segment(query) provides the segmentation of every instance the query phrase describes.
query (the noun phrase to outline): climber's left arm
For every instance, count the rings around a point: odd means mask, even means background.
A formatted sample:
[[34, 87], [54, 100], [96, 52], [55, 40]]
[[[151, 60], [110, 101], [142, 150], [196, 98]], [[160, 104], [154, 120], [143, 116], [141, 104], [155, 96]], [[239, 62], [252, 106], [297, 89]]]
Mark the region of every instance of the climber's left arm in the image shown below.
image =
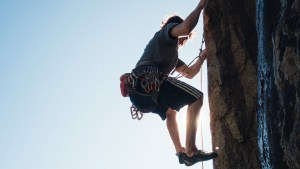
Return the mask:
[[180, 73], [185, 77], [189, 79], [191, 79], [199, 72], [202, 65], [205, 59], [207, 58], [206, 51], [204, 50], [198, 58], [196, 62], [190, 66], [189, 67], [185, 64], [177, 68], [176, 71]]

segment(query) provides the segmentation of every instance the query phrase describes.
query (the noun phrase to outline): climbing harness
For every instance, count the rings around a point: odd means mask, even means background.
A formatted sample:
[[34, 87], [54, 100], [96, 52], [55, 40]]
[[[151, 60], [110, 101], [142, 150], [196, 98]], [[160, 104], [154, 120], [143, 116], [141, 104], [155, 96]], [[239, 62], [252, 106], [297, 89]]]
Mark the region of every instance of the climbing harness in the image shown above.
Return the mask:
[[[155, 104], [158, 104], [158, 93], [160, 89], [160, 87], [163, 81], [167, 76], [166, 74], [161, 73], [157, 67], [153, 65], [139, 65], [137, 68], [133, 69], [131, 73], [126, 73], [120, 77], [121, 85], [120, 83], [121, 92], [124, 97], [128, 96], [131, 94], [137, 94], [141, 96], [150, 96]], [[133, 104], [130, 108], [132, 119], [136, 119], [141, 120], [143, 116], [143, 112], [144, 114], [150, 110], [154, 110], [156, 106], [156, 105], [147, 109], [143, 110], [142, 108], [142, 110], [138, 108]]]

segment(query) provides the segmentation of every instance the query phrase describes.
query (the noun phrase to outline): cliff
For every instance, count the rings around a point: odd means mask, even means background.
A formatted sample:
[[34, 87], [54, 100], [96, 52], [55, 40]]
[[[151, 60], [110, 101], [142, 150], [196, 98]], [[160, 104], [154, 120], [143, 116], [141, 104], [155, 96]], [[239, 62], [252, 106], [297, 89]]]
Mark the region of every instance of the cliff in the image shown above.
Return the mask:
[[299, 0], [257, 0], [216, 0], [208, 2], [204, 17], [204, 26], [206, 47], [209, 56], [207, 60], [208, 68], [208, 87], [211, 116], [211, 124], [213, 143], [213, 148], [218, 147], [219, 156], [214, 162], [214, 169], [255, 169], [264, 168], [293, 169], [300, 168], [300, 123], [299, 119], [300, 95], [299, 91], [300, 83], [300, 64], [299, 45], [300, 27]]

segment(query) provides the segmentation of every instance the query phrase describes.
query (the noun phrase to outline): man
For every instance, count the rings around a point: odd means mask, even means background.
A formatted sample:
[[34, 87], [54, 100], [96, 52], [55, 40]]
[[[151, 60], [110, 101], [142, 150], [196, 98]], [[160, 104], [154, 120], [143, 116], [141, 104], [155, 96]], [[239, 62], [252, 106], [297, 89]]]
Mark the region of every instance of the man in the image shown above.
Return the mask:
[[[184, 46], [184, 44], [188, 39], [198, 22], [199, 17], [206, 4], [206, 0], [201, 0], [193, 12], [184, 20], [177, 16], [170, 17], [159, 31], [155, 34], [146, 47], [142, 56], [131, 73], [127, 73], [121, 76], [121, 92], [124, 97], [129, 96], [133, 105], [131, 108], [133, 118], [141, 118], [138, 112], [146, 113], [150, 112], [158, 114], [164, 120], [166, 119], [167, 128], [176, 150], [176, 154], [179, 159], [179, 163], [190, 166], [198, 162], [212, 159], [218, 156], [215, 152], [207, 153], [197, 149], [195, 141], [196, 141], [197, 123], [203, 102], [203, 93], [195, 88], [175, 78], [167, 76], [174, 70], [175, 70], [185, 77], [190, 79], [194, 77], [199, 71], [203, 62], [206, 58], [206, 51], [201, 54], [196, 62], [190, 66], [188, 66], [178, 58], [178, 47]], [[187, 113], [186, 140], [185, 148], [181, 145], [176, 117], [177, 112], [186, 105], [188, 105]]]

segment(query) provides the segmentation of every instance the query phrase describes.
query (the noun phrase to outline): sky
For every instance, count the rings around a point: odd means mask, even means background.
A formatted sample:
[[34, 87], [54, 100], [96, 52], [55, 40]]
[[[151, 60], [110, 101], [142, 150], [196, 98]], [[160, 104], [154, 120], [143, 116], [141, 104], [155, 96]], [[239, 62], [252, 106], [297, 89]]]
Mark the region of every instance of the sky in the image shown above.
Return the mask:
[[[161, 22], [168, 14], [177, 14], [185, 18], [195, 8], [199, 1], [173, 1], [167, 0], [159, 1], [115, 0], [106, 1], [92, 0], [46, 0], [42, 1], [34, 0], [1, 0], [0, 5], [0, 123], [0, 169], [7, 169], [164, 169], [168, 168], [177, 169], [188, 168], [179, 164], [173, 144], [169, 137], [165, 122], [161, 120], [159, 116], [154, 114], [145, 114], [142, 120], [132, 120], [129, 109], [131, 105], [129, 99], [121, 96], [119, 88], [119, 78], [121, 74], [131, 71], [154, 33], [160, 29]], [[205, 97], [197, 137], [197, 147], [202, 148], [201, 137], [203, 134], [203, 149], [211, 151], [211, 143], [207, 90], [206, 61], [202, 70], [193, 80], [180, 79], [204, 91]], [[199, 53], [202, 35], [202, 15], [195, 30], [199, 34], [183, 48], [179, 50], [180, 58], [187, 63], [191, 62]], [[185, 140], [185, 107], [178, 114], [182, 142], [184, 146]], [[204, 169], [212, 169], [212, 161], [203, 162]], [[202, 168], [202, 164], [197, 162], [191, 169]]]

